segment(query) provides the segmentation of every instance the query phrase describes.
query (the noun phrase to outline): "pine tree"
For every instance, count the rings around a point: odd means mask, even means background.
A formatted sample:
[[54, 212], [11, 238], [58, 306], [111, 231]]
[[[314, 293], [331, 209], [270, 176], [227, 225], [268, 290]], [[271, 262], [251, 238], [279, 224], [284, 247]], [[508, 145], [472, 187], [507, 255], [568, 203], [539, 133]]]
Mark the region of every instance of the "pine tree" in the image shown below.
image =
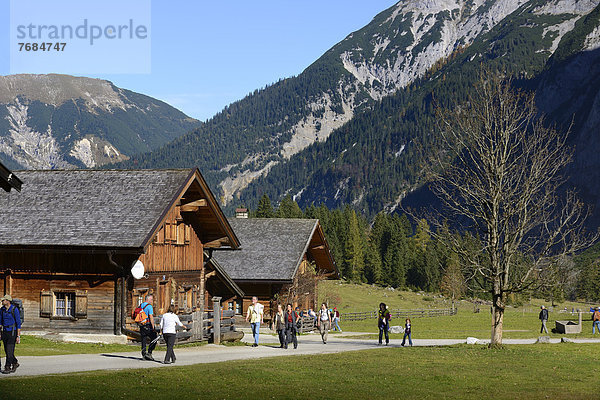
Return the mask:
[[425, 219], [419, 219], [417, 227], [416, 232], [414, 236], [414, 241], [418, 249], [422, 251], [425, 251], [431, 239], [430, 230], [429, 225]]
[[355, 212], [347, 207], [344, 214], [348, 215], [348, 232], [345, 243], [343, 258], [343, 265], [344, 275], [349, 279], [356, 282], [362, 281], [364, 264], [364, 258], [363, 245], [364, 241], [359, 228], [359, 222]]
[[257, 218], [273, 218], [275, 215], [270, 199], [265, 193], [260, 200], [254, 216]]
[[385, 284], [385, 280], [383, 275], [382, 262], [379, 248], [377, 246], [374, 242], [370, 241], [367, 247], [365, 254], [364, 271], [364, 275], [368, 283], [375, 284]]
[[292, 199], [290, 195], [288, 195], [283, 198], [275, 215], [278, 218], [303, 218], [303, 213], [297, 203]]

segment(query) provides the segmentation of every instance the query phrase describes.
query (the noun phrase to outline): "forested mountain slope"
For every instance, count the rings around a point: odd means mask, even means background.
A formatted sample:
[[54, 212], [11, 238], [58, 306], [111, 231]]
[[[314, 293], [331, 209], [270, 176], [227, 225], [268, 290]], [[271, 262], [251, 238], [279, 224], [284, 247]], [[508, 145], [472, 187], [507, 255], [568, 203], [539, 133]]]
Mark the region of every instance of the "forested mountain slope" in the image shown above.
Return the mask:
[[[141, 167], [168, 167], [198, 165], [220, 194], [224, 204], [254, 206], [264, 193], [277, 202], [286, 194], [292, 194], [301, 205], [322, 202], [332, 207], [347, 203], [371, 216], [382, 209], [394, 210], [402, 198], [423, 183], [422, 168], [429, 150], [440, 145], [435, 130], [434, 108], [438, 106], [448, 106], [465, 100], [482, 68], [503, 70], [518, 77], [518, 84], [543, 91], [557, 57], [575, 57], [582, 51], [593, 51], [598, 41], [597, 27], [583, 36], [584, 45], [567, 51], [563, 39], [597, 8], [599, 1], [579, 0], [544, 1], [540, 0], [448, 1], [402, 1], [375, 17], [371, 23], [336, 45], [297, 77], [286, 79], [252, 94], [228, 107], [198, 129], [151, 153], [138, 156], [123, 165]], [[586, 24], [593, 25], [592, 17]]]

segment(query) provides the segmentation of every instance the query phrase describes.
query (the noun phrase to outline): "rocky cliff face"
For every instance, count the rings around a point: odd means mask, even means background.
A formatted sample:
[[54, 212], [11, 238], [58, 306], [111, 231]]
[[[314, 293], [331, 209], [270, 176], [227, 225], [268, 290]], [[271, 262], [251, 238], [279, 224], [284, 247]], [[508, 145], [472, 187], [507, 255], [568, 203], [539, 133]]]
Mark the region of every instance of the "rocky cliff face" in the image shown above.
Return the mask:
[[[275, 203], [288, 193], [303, 205], [324, 203], [330, 206], [348, 204], [369, 214], [383, 210], [393, 211], [403, 198], [421, 185], [421, 164], [427, 156], [428, 146], [436, 146], [434, 109], [437, 103], [446, 106], [465, 101], [482, 66], [508, 72], [532, 88], [538, 84], [540, 107], [555, 119], [568, 121], [574, 113], [588, 116], [577, 127], [593, 127], [596, 103], [594, 89], [597, 63], [593, 55], [600, 33], [591, 17], [584, 35], [579, 25], [598, 10], [600, 0], [403, 0], [375, 17], [372, 22], [334, 46], [298, 76], [281, 81], [234, 103], [194, 132], [158, 150], [126, 162], [124, 166], [164, 167], [198, 165], [212, 185], [219, 190], [224, 205], [243, 204], [252, 207], [265, 192]], [[190, 152], [175, 159], [170, 154], [183, 145]], [[590, 96], [579, 98], [582, 87], [590, 92]], [[568, 64], [571, 73], [557, 72]], [[567, 42], [577, 43], [577, 49]]]
[[[326, 141], [330, 135], [375, 101], [379, 101], [429, 74], [435, 74], [453, 54], [460, 52], [500, 24], [506, 24], [513, 16], [528, 13], [537, 18], [530, 21], [531, 27], [542, 26], [545, 46], [536, 50], [548, 57], [555, 51], [562, 37], [574, 28], [575, 22], [598, 5], [598, 0], [584, 0], [534, 1], [530, 0], [421, 0], [416, 1], [400, 1], [396, 5], [376, 16], [370, 24], [349, 36], [330, 50], [303, 74], [311, 73], [321, 63], [338, 64], [336, 84], [324, 90], [321, 95], [309, 99], [312, 112], [290, 129], [291, 139], [272, 150], [272, 154], [278, 152], [279, 159], [264, 157], [265, 163], [254, 164], [254, 168], [246, 167], [225, 178], [220, 184], [226, 203], [232, 200], [256, 179], [268, 175], [274, 165], [285, 162], [314, 143]], [[400, 193], [395, 202], [388, 205], [392, 210], [402, 197]], [[488, 38], [488, 46], [493, 46], [496, 38]], [[352, 202], [361, 202], [361, 193]], [[345, 176], [337, 183], [343, 186]], [[291, 192], [302, 189], [290, 188]], [[587, 41], [593, 40], [595, 32]]]
[[153, 149], [181, 135], [197, 126], [198, 122], [160, 101], [118, 88], [108, 81], [63, 75], [22, 75], [0, 76], [0, 152], [8, 162], [29, 169], [42, 169], [88, 167], [96, 167], [104, 164], [128, 159], [128, 155]]
[[[336, 130], [352, 119], [356, 112], [368, 106], [371, 100], [379, 100], [410, 84], [425, 74], [436, 62], [449, 56], [460, 47], [467, 46], [480, 34], [488, 31], [523, 4], [527, 0], [424, 0], [414, 1], [402, 1], [376, 16], [370, 24], [349, 36], [330, 50], [303, 74], [311, 74], [322, 63], [337, 64], [335, 84], [325, 88], [318, 94], [306, 100], [310, 112], [285, 133], [291, 138], [263, 155], [264, 163], [254, 163], [254, 168], [243, 168], [219, 183], [225, 204], [231, 201], [255, 179], [268, 174], [273, 165], [283, 162], [316, 142], [323, 142]], [[234, 166], [244, 167], [243, 160]], [[270, 156], [277, 155], [275, 162]]]

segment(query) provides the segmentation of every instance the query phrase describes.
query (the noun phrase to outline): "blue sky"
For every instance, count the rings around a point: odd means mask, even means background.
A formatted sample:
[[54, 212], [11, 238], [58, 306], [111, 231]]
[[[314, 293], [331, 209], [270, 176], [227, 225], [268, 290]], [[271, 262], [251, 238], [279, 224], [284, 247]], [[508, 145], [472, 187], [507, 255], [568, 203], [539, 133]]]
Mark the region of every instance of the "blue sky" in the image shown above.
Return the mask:
[[[152, 96], [165, 101], [193, 117], [204, 120], [212, 116], [226, 105], [243, 97], [250, 92], [283, 78], [298, 74], [337, 42], [368, 23], [378, 13], [396, 3], [391, 0], [314, 0], [292, 1], [287, 0], [219, 1], [164, 0], [151, 2], [151, 72], [147, 74], [89, 74], [85, 75], [110, 80], [118, 86]], [[9, 48], [9, 0], [0, 0], [0, 26], [5, 27], [0, 32], [0, 48]], [[0, 75], [10, 74], [10, 68], [8, 57], [0, 57]], [[127, 57], [114, 62], [128, 63]], [[62, 0], [54, 0], [49, 3], [56, 5]], [[18, 0], [23, 4], [30, 0]], [[55, 70], [46, 72], [64, 72]]]

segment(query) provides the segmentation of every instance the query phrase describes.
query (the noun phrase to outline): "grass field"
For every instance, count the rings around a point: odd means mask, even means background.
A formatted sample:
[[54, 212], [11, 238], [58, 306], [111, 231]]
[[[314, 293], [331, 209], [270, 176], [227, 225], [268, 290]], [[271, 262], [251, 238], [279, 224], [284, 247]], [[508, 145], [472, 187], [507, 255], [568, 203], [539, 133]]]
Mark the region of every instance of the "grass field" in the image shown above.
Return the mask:
[[597, 399], [598, 365], [600, 361], [600, 345], [561, 344], [557, 345], [523, 345], [494, 350], [479, 346], [459, 346], [436, 348], [390, 348], [317, 356], [295, 356], [143, 370], [132, 370], [116, 372], [100, 372], [30, 378], [14, 376], [0, 379], [1, 399], [37, 399], [176, 398], [237, 399], [241, 398], [264, 399], [268, 398], [341, 399], [548, 399]]
[[[337, 306], [341, 313], [376, 310], [380, 302], [384, 302], [392, 309], [439, 309], [451, 307], [451, 301], [435, 295], [393, 290], [369, 285], [346, 284], [339, 281], [321, 281], [319, 288], [320, 301], [329, 300], [329, 304]], [[412, 318], [412, 338], [449, 338], [456, 339], [470, 337], [489, 338], [491, 333], [491, 315], [489, 306], [481, 305], [479, 313], [474, 313], [473, 304], [466, 301], [456, 302], [458, 311], [457, 315], [436, 317]], [[505, 313], [503, 338], [532, 338], [540, 335], [539, 306], [547, 303], [542, 300], [532, 299], [531, 304], [518, 308], [509, 307]], [[365, 332], [378, 332], [376, 319], [361, 321], [340, 321], [341, 328], [346, 331]], [[555, 320], [577, 319], [576, 315], [554, 311], [549, 313], [549, 320], [547, 325], [549, 330], [555, 326]], [[568, 337], [593, 337], [589, 312], [583, 314], [583, 333], [575, 335], [568, 335]], [[564, 301], [555, 309], [572, 308], [589, 309], [589, 305]], [[404, 319], [392, 319], [391, 325], [404, 325]], [[549, 336], [554, 337], [565, 336], [549, 332]], [[392, 337], [403, 337], [400, 335], [392, 335]], [[595, 335], [600, 339], [600, 333]]]

